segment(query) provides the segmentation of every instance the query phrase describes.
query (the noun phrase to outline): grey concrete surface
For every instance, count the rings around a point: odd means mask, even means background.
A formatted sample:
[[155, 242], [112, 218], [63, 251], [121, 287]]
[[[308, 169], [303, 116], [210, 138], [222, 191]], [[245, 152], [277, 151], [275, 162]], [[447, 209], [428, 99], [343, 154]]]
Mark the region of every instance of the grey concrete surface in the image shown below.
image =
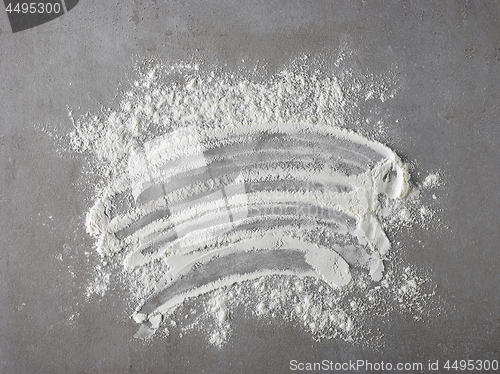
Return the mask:
[[[21, 33], [11, 34], [5, 13], [0, 13], [0, 373], [287, 373], [290, 359], [302, 361], [367, 359], [376, 362], [423, 362], [467, 359], [500, 360], [500, 223], [499, 219], [500, 63], [500, 3], [496, 1], [166, 1], [160, 0], [119, 2], [85, 0], [61, 18]], [[92, 241], [84, 231], [83, 219], [92, 197], [91, 183], [85, 175], [85, 160], [64, 152], [58, 152], [55, 140], [41, 129], [50, 129], [58, 137], [72, 130], [66, 107], [78, 114], [97, 111], [102, 103], [113, 107], [119, 90], [128, 86], [135, 62], [154, 55], [168, 62], [197, 58], [226, 71], [249, 70], [264, 63], [270, 73], [285, 67], [291, 60], [305, 54], [313, 56], [339, 51], [347, 44], [355, 53], [358, 74], [396, 71], [400, 83], [396, 97], [385, 102], [371, 101], [362, 110], [391, 124], [382, 139], [406, 159], [418, 161], [414, 180], [421, 181], [428, 171], [441, 170], [447, 184], [439, 193], [440, 216], [450, 229], [438, 234], [424, 230], [398, 236], [407, 248], [400, 254], [409, 262], [430, 270], [439, 295], [448, 305], [447, 312], [424, 324], [398, 316], [379, 324], [386, 345], [378, 351], [335, 340], [315, 342], [308, 334], [288, 323], [264, 323], [241, 311], [233, 315], [234, 331], [230, 343], [220, 350], [207, 345], [202, 333], [194, 331], [181, 339], [173, 334], [170, 339], [156, 339], [147, 344], [131, 339], [137, 328], [125, 313], [129, 309], [122, 290], [111, 290], [104, 301], [84, 301], [82, 288], [99, 259], [92, 253]]]

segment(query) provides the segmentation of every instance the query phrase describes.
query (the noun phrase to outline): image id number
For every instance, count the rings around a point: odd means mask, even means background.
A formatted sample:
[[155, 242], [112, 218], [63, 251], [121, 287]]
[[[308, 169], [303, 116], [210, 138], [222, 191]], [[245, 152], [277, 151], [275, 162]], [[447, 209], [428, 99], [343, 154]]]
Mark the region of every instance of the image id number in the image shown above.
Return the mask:
[[45, 4], [43, 3], [19, 3], [14, 6], [10, 3], [9, 3], [6, 8], [7, 13], [16, 13], [20, 14], [21, 13], [25, 14], [29, 13], [33, 14], [37, 13], [40, 14], [49, 13], [53, 13], [57, 14], [61, 12], [61, 6], [59, 2], [54, 4], [50, 3]]
[[491, 371], [497, 371], [499, 368], [499, 361], [497, 360], [449, 360], [445, 362], [444, 367], [445, 370], [458, 370], [462, 371], [466, 370], [471, 371], [484, 371], [482, 370]]

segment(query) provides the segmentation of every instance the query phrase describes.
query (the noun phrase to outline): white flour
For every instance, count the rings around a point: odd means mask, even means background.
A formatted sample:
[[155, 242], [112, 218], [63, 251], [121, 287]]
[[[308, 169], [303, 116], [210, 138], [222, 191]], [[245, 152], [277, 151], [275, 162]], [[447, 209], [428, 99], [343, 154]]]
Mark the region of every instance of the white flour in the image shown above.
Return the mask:
[[434, 173], [436, 174], [429, 174], [424, 180], [422, 184], [423, 187], [426, 188], [430, 188], [439, 186], [440, 181], [440, 177], [438, 173]]
[[[101, 116], [88, 115], [77, 120], [70, 140], [75, 150], [92, 152], [95, 166], [102, 178], [94, 204], [87, 214], [86, 230], [96, 238], [96, 249], [100, 254], [123, 262], [122, 280], [139, 304], [133, 318], [141, 325], [137, 337], [150, 337], [169, 319], [185, 312], [183, 306], [187, 300], [200, 299], [205, 304], [203, 313], [188, 313], [183, 329], [204, 326], [212, 344], [220, 346], [231, 336], [230, 313], [234, 306], [244, 304], [259, 317], [277, 317], [297, 321], [318, 338], [337, 338], [366, 343], [370, 338], [361, 325], [384, 306], [384, 314], [396, 305], [420, 318], [426, 315], [425, 304], [433, 293], [426, 280], [410, 268], [398, 269], [397, 261], [391, 262], [391, 245], [384, 230], [433, 219], [433, 210], [419, 203], [419, 191], [411, 183], [407, 168], [393, 151], [382, 144], [343, 128], [349, 124], [358, 101], [378, 98], [384, 100], [395, 94], [381, 86], [364, 88], [362, 82], [342, 81], [330, 74], [294, 65], [271, 79], [259, 83], [247, 78], [207, 72], [195, 65], [162, 66], [158, 64], [140, 76], [130, 91], [125, 93], [118, 110], [108, 110]], [[110, 276], [99, 271], [100, 278], [89, 285], [87, 293], [105, 294]], [[423, 188], [437, 187], [438, 174], [425, 178]]]
[[108, 289], [110, 281], [111, 274], [104, 271], [104, 269], [99, 265], [97, 265], [94, 273], [94, 277], [91, 281], [86, 288], [86, 297], [89, 298], [94, 295], [103, 296]]

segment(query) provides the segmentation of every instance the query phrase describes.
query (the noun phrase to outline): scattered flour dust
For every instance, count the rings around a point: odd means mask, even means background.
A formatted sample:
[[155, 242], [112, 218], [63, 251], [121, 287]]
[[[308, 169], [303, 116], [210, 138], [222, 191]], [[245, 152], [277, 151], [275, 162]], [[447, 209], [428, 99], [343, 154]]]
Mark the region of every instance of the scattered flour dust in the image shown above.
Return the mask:
[[89, 298], [93, 296], [93, 295], [104, 296], [109, 286], [111, 274], [105, 271], [101, 266], [102, 265], [97, 265], [93, 274], [93, 278], [86, 288], [86, 297]]
[[[96, 249], [105, 261], [123, 265], [119, 279], [129, 292], [133, 315], [139, 327], [136, 337], [144, 338], [178, 329], [181, 335], [192, 329], [206, 331], [208, 342], [221, 348], [232, 335], [232, 313], [241, 306], [256, 318], [270, 321], [285, 320], [302, 327], [318, 339], [340, 339], [357, 344], [369, 344], [379, 340], [374, 323], [396, 312], [410, 313], [415, 320], [425, 320], [432, 312], [430, 303], [435, 294], [431, 279], [419, 269], [398, 260], [399, 243], [390, 243], [386, 233], [414, 227], [429, 228], [437, 212], [421, 203], [421, 192], [439, 187], [439, 174], [430, 174], [419, 187], [411, 182], [408, 167], [386, 146], [350, 130], [350, 124], [360, 123], [356, 107], [365, 100], [386, 100], [397, 93], [388, 84], [353, 78], [347, 69], [340, 77], [300, 60], [264, 82], [241, 74], [230, 75], [191, 64], [164, 65], [157, 62], [147, 65], [129, 91], [122, 93], [120, 106], [73, 120], [76, 127], [69, 137], [73, 150], [89, 154], [92, 168], [98, 179], [94, 206], [87, 213], [86, 230], [96, 238]], [[103, 297], [112, 284], [108, 267], [98, 265], [85, 293], [88, 299], [95, 294]]]

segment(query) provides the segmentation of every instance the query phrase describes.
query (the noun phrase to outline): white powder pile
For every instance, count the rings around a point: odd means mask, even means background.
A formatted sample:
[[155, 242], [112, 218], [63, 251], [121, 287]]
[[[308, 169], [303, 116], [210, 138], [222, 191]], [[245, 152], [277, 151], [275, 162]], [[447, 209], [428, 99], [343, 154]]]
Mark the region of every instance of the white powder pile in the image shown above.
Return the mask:
[[[94, 168], [101, 178], [94, 205], [87, 214], [87, 231], [96, 238], [96, 250], [109, 261], [124, 263], [121, 279], [137, 308], [133, 318], [141, 325], [137, 337], [148, 338], [164, 326], [177, 327], [184, 332], [193, 328], [206, 330], [209, 342], [220, 347], [231, 337], [231, 312], [240, 304], [261, 318], [277, 318], [294, 321], [318, 338], [339, 338], [356, 343], [366, 343], [374, 337], [362, 326], [373, 318], [396, 310], [411, 313], [415, 319], [426, 318], [425, 305], [433, 295], [427, 280], [409, 267], [401, 268], [397, 261], [391, 262], [391, 245], [384, 231], [419, 224], [434, 218], [434, 211], [420, 203], [419, 190], [411, 184], [408, 169], [393, 151], [382, 144], [342, 128], [358, 121], [356, 107], [363, 100], [386, 99], [396, 94], [382, 84], [377, 86], [351, 78], [347, 70], [342, 79], [306, 64], [297, 63], [268, 80], [258, 82], [242, 75], [229, 75], [204, 70], [197, 65], [181, 64], [167, 67], [157, 63], [139, 76], [131, 90], [123, 94], [119, 108], [106, 110], [100, 115], [87, 115], [75, 121], [75, 129], [70, 138], [74, 149], [92, 154]], [[86, 293], [103, 295], [109, 285], [109, 276], [99, 268]], [[185, 311], [185, 300], [203, 300], [203, 311]], [[429, 175], [422, 188], [435, 188], [439, 181], [438, 175]]]

